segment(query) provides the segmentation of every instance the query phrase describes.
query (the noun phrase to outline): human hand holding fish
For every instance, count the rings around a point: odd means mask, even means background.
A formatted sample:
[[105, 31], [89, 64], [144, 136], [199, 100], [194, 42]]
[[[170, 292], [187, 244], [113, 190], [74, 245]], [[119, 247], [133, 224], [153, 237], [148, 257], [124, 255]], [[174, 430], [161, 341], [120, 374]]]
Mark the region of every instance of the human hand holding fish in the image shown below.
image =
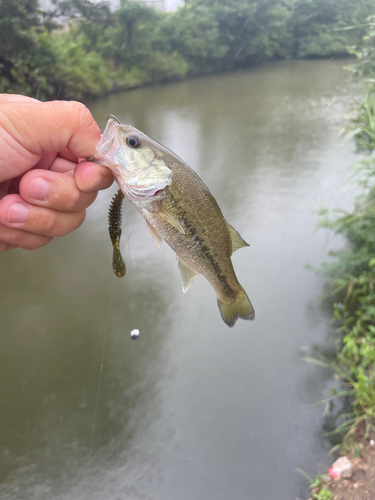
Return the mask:
[[238, 318], [249, 320], [254, 319], [255, 313], [245, 291], [239, 283], [232, 266], [231, 257], [233, 252], [248, 245], [231, 225], [226, 222], [216, 201], [200, 178], [187, 164], [171, 151], [132, 126], [123, 124], [116, 118], [110, 114], [106, 127], [93, 155], [90, 160], [111, 169], [120, 189], [112, 201], [109, 216], [109, 230], [113, 248], [113, 269], [117, 277], [124, 277], [126, 269], [120, 250], [121, 224], [121, 207], [124, 196], [133, 203], [145, 219], [151, 234], [160, 249], [164, 240], [176, 253], [184, 293], [186, 292], [197, 276], [202, 273], [213, 287], [217, 295], [217, 301], [223, 321], [229, 326], [233, 326]]
[[109, 169], [87, 161], [81, 161], [92, 154], [100, 138], [100, 131], [90, 112], [83, 104], [76, 102], [53, 101], [44, 103], [26, 96], [0, 94], [0, 253], [18, 247], [33, 250], [47, 244], [56, 236], [66, 235], [81, 225], [85, 217], [85, 209], [95, 201], [98, 190], [107, 188], [113, 183], [113, 177]]

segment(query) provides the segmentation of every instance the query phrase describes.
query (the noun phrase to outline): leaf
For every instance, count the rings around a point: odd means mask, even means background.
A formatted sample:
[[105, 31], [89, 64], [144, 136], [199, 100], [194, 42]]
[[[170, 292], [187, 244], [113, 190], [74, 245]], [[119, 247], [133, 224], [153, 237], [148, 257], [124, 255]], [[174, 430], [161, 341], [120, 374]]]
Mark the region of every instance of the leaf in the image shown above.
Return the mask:
[[304, 470], [298, 467], [296, 467], [295, 470], [301, 474], [311, 483], [313, 482], [313, 478], [307, 474]]

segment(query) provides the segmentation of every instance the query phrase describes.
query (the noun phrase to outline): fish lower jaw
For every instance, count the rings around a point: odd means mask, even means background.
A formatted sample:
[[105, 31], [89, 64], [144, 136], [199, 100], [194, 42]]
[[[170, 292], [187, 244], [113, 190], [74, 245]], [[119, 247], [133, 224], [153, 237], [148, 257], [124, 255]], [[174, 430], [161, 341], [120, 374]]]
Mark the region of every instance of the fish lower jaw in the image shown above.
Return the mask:
[[108, 158], [94, 155], [87, 160], [90, 161], [100, 165], [106, 167], [110, 168], [112, 171], [112, 168], [110, 166], [110, 162]]

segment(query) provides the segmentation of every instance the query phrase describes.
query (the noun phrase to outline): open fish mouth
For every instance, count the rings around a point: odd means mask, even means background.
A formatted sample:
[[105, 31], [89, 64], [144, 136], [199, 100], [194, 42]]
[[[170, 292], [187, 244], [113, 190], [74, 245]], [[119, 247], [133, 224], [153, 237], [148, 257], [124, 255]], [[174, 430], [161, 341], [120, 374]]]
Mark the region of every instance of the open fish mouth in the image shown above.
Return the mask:
[[107, 120], [107, 126], [110, 121], [114, 121], [118, 124], [122, 124], [121, 123], [114, 115], [108, 115]]
[[116, 150], [119, 146], [116, 141], [117, 135], [118, 127], [120, 123], [118, 119], [112, 115], [109, 115], [106, 127], [103, 133], [101, 138], [96, 147], [96, 150], [93, 156], [89, 158], [89, 161], [93, 161], [104, 166], [109, 166], [109, 159], [105, 157], [110, 153], [111, 149], [115, 144]]
[[110, 115], [108, 119], [106, 127], [100, 140], [96, 147], [97, 152], [105, 156], [110, 150], [113, 144], [117, 134], [118, 127], [120, 123], [114, 116]]

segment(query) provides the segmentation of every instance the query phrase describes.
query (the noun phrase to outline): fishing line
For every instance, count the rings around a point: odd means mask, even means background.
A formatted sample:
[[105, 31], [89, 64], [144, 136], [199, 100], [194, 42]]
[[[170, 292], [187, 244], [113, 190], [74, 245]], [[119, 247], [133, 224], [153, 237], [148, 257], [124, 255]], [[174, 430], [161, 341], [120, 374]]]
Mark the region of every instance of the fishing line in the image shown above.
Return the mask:
[[114, 290], [115, 276], [113, 276], [112, 281], [112, 287], [109, 304], [106, 322], [103, 341], [100, 368], [98, 385], [95, 405], [93, 421], [92, 428], [92, 432], [89, 451], [89, 456], [91, 456], [96, 422], [100, 392], [102, 380], [103, 372], [104, 356], [106, 345], [108, 333], [109, 322], [112, 305]]
[[[129, 227], [128, 206], [127, 208], [125, 204], [124, 213], [125, 211], [126, 225], [125, 223], [126, 229], [126, 240], [123, 249], [124, 250], [127, 245], [127, 254], [129, 258], [129, 269], [132, 269], [132, 264], [130, 247], [129, 240], [130, 242], [130, 237], [134, 230], [135, 224], [135, 220], [132, 227], [130, 232]], [[132, 325], [131, 332], [135, 330], [138, 331], [139, 336], [139, 331], [137, 328], [136, 321], [135, 307], [133, 290], [131, 286], [129, 288], [129, 293], [130, 297], [129, 302], [130, 313], [131, 325]], [[136, 336], [131, 338], [137, 338]]]
[[[109, 323], [112, 308], [114, 289], [116, 278], [114, 275], [112, 281], [112, 288], [111, 290], [107, 316], [105, 325], [101, 357], [98, 385], [95, 404], [91, 438], [89, 450], [89, 457], [92, 453], [93, 441], [95, 432], [95, 428], [98, 410], [98, 406], [100, 397], [100, 393], [102, 382], [104, 362], [104, 357], [108, 335]], [[131, 268], [131, 255], [129, 241], [135, 226], [134, 222], [131, 231], [129, 231], [129, 227], [127, 213], [126, 215], [126, 239], [122, 246], [121, 251], [123, 252], [126, 246], [127, 248], [127, 254], [129, 258], [129, 268]], [[135, 317], [134, 298], [132, 288], [129, 287], [130, 298], [129, 303], [131, 318], [131, 325], [135, 328]], [[132, 331], [138, 331], [137, 329], [133, 328]]]

